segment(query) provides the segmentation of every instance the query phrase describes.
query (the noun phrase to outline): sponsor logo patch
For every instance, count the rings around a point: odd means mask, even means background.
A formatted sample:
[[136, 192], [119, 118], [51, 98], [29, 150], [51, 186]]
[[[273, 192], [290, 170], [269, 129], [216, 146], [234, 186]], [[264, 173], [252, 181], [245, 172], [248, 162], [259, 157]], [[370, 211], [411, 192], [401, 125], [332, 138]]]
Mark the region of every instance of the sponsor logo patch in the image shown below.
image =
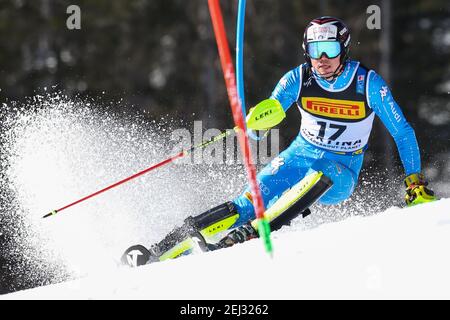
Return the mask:
[[339, 33], [341, 36], [346, 32], [347, 32], [347, 28], [345, 26]]
[[397, 122], [400, 122], [401, 121], [401, 117], [399, 113], [397, 111], [395, 107], [395, 106], [394, 102], [389, 102], [390, 108], [394, 117]]
[[353, 120], [364, 119], [366, 116], [364, 102], [360, 101], [340, 100], [330, 99], [326, 98], [312, 97], [302, 97], [302, 108], [308, 112], [319, 116], [323, 116], [331, 118], [342, 119], [348, 119]]
[[280, 167], [285, 164], [284, 159], [285, 158], [279, 157], [275, 157], [277, 158], [273, 159], [271, 163], [272, 171], [271, 170], [272, 175], [276, 174], [279, 170]]
[[364, 85], [365, 75], [358, 75], [357, 80], [357, 93], [362, 94], [364, 94]]
[[337, 28], [335, 25], [329, 24], [327, 25], [316, 25], [309, 28], [307, 32], [307, 40], [310, 41], [318, 41], [323, 40], [336, 39], [337, 37]]
[[386, 86], [382, 86], [381, 90], [379, 90], [382, 101], [384, 102], [384, 98], [386, 97], [388, 91], [388, 87]]
[[312, 79], [314, 78], [310, 77], [309, 77], [307, 81], [302, 84], [306, 87], [307, 87], [311, 86], [312, 82]]

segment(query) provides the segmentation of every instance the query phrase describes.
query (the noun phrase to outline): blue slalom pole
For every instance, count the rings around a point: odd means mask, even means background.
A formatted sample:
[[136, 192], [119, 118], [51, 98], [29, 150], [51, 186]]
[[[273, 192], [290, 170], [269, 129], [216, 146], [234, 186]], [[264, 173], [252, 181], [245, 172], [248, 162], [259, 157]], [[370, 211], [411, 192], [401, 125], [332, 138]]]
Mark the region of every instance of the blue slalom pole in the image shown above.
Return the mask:
[[244, 87], [244, 65], [243, 61], [244, 43], [245, 16], [246, 6], [246, 0], [239, 0], [238, 9], [237, 27], [236, 38], [236, 81], [238, 94], [238, 98], [240, 99], [243, 115], [245, 117], [247, 113], [246, 112], [245, 98]]
[[[242, 112], [244, 117], [247, 115], [246, 109], [245, 99], [244, 84], [244, 64], [243, 60], [244, 52], [244, 40], [245, 22], [246, 0], [239, 0], [238, 7], [237, 29], [236, 36], [236, 82], [238, 94], [238, 97], [241, 103]], [[254, 140], [262, 140], [264, 137], [258, 137], [253, 130], [247, 130], [247, 134]]]

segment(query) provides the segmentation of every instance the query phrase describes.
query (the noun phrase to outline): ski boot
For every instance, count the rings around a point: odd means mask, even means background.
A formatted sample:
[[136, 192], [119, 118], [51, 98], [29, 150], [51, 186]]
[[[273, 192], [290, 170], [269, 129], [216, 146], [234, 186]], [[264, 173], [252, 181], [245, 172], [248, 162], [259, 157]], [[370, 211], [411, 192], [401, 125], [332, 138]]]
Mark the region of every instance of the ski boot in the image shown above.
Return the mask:
[[218, 243], [213, 245], [209, 244], [207, 247], [210, 251], [215, 250], [221, 248], [225, 248], [233, 246], [235, 244], [244, 242], [259, 237], [257, 230], [252, 226], [251, 221], [250, 221], [245, 224], [233, 230], [229, 233], [222, 239]]
[[194, 217], [188, 217], [184, 222], [182, 226], [174, 229], [162, 240], [148, 249], [140, 245], [133, 246], [126, 250], [121, 259], [122, 263], [129, 266], [134, 267], [154, 262], [172, 259], [188, 254], [197, 249], [204, 251], [208, 251], [205, 238], [209, 238], [223, 231], [227, 230], [238, 220], [239, 216], [233, 202], [227, 202], [209, 210], [204, 213]]

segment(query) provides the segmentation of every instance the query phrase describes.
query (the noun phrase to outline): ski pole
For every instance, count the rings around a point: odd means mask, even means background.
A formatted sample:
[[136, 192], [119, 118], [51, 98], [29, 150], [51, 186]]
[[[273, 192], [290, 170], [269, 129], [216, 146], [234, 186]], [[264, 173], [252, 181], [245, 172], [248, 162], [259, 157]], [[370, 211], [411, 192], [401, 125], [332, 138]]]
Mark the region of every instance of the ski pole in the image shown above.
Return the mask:
[[50, 216], [55, 215], [60, 212], [66, 209], [82, 202], [120, 185], [125, 183], [153, 170], [172, 162], [177, 159], [188, 155], [197, 149], [204, 148], [207, 146], [223, 139], [230, 135], [232, 133], [237, 131], [239, 127], [236, 127], [232, 130], [228, 130], [214, 137], [207, 141], [197, 145], [191, 147], [190, 149], [181, 151], [181, 152], [173, 156], [135, 174], [117, 182], [96, 192], [82, 198], [59, 209], [50, 212], [41, 218], [46, 218]]

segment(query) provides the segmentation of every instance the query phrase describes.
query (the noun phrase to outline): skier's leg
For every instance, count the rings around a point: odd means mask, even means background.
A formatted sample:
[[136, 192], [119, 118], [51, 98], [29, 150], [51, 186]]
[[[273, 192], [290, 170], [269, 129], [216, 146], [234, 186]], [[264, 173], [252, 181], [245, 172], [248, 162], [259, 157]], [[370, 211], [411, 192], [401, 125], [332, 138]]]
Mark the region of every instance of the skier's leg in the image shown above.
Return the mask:
[[[285, 225], [289, 225], [291, 221], [300, 215], [306, 216], [310, 214], [309, 207], [321, 197], [332, 185], [332, 181], [325, 175], [321, 172], [314, 171], [309, 174], [294, 186], [279, 197], [275, 203], [265, 212], [265, 216], [269, 221], [271, 230], [276, 231]], [[229, 233], [216, 245], [210, 245], [209, 248], [213, 249], [229, 247], [237, 243], [241, 243], [248, 240], [258, 237], [257, 228], [257, 223], [254, 219], [236, 228]]]
[[[187, 218], [182, 226], [173, 230], [161, 241], [149, 249], [156, 261], [161, 261], [174, 258], [189, 252], [195, 245], [195, 238], [197, 237], [201, 239], [208, 238], [220, 232], [236, 227], [240, 218], [237, 208], [233, 202], [227, 202], [203, 213], [197, 216]], [[276, 230], [289, 223], [295, 218], [301, 214], [305, 216], [309, 214], [308, 207], [312, 205], [332, 184], [330, 180], [320, 172], [312, 172], [299, 182], [285, 192], [279, 197], [279, 192], [272, 195], [272, 199], [270, 207], [265, 213], [270, 222], [272, 230]], [[283, 185], [293, 180], [280, 178], [277, 174], [290, 175], [293, 168], [286, 167], [280, 172], [273, 173], [277, 176], [276, 181], [283, 182]], [[273, 172], [273, 165], [265, 168], [260, 175], [265, 180], [269, 175], [264, 174], [264, 170], [269, 170]], [[254, 222], [253, 226], [254, 230], [253, 234], [247, 236], [244, 240], [255, 234], [256, 226]], [[278, 183], [277, 187], [271, 189], [272, 193], [280, 187]], [[307, 170], [307, 168], [296, 167], [297, 172], [302, 169]], [[247, 226], [243, 224], [243, 229], [236, 230], [244, 230]], [[267, 191], [266, 195], [272, 194]], [[247, 228], [248, 232], [253, 229]], [[280, 168], [277, 165], [277, 172]]]
[[[333, 187], [320, 199], [320, 203], [327, 204], [336, 204], [348, 198], [354, 192], [363, 161], [363, 154], [355, 155], [341, 155], [334, 153], [326, 152], [316, 148], [305, 142], [303, 138], [299, 136], [288, 149], [287, 149], [276, 158], [258, 174], [258, 178], [264, 202], [266, 208], [269, 208], [278, 198], [284, 192], [289, 189], [304, 177], [314, 172], [321, 172], [333, 181]], [[234, 200], [238, 212], [240, 216], [239, 219], [233, 227], [237, 227], [254, 218], [254, 209], [249, 188], [242, 195]]]
[[[297, 138], [286, 150], [281, 153], [259, 172], [257, 178], [264, 204], [266, 209], [270, 208], [286, 190], [290, 189], [305, 177], [310, 168], [320, 155], [307, 146], [303, 146], [302, 141]], [[238, 227], [255, 218], [255, 213], [250, 188], [246, 188], [240, 196], [233, 200], [239, 214], [239, 218], [233, 228]]]
[[[309, 208], [316, 200], [323, 204], [336, 204], [348, 198], [353, 192], [357, 183], [359, 173], [362, 166], [363, 159], [363, 155], [357, 155], [349, 156], [323, 152], [320, 158], [314, 161], [308, 170], [305, 178], [292, 188], [281, 196], [265, 213], [269, 220], [272, 230], [276, 230], [288, 224], [301, 213], [304, 216], [310, 214]], [[230, 232], [227, 236], [220, 241], [216, 248], [229, 247], [236, 243], [240, 243], [258, 236], [256, 231], [257, 225], [254, 221], [249, 221]], [[320, 180], [316, 178], [324, 173]], [[296, 190], [304, 190], [304, 192], [296, 192]]]
[[327, 205], [332, 205], [337, 204], [349, 198], [355, 189], [358, 180], [358, 176], [362, 166], [363, 160], [363, 154], [350, 156], [333, 154], [331, 153], [326, 153], [324, 158], [316, 160], [311, 168], [311, 171], [320, 171], [333, 181], [333, 186], [319, 199], [319, 203]]
[[[182, 226], [177, 228], [172, 231], [160, 242], [152, 246], [149, 250], [152, 261], [162, 261], [175, 258], [188, 253], [196, 246], [196, 238], [204, 243], [204, 238], [208, 238], [222, 231], [242, 225], [242, 223], [238, 224], [240, 217], [235, 204], [232, 202], [227, 202], [203, 213], [197, 216], [187, 218]], [[265, 213], [270, 217], [271, 226], [274, 230], [278, 229], [283, 225], [289, 224], [291, 220], [304, 212], [304, 216], [309, 213], [304, 211], [324, 192], [329, 188], [330, 184], [329, 180], [321, 174], [316, 173], [310, 175], [297, 184], [280, 198], [282, 205], [275, 205]], [[238, 231], [251, 231], [253, 234], [247, 234], [241, 241], [247, 240], [256, 235], [256, 228], [248, 227], [244, 224]], [[288, 179], [279, 179], [283, 186], [290, 181]], [[285, 174], [293, 168], [287, 168], [281, 172]], [[273, 194], [272, 198], [278, 199], [277, 194]], [[273, 171], [272, 166], [264, 169]], [[263, 179], [269, 176], [266, 174], [262, 174]], [[270, 190], [278, 190], [279, 185]], [[304, 192], [308, 192], [309, 196], [304, 196]], [[237, 233], [238, 238], [241, 235]], [[266, 195], [270, 195], [269, 191]], [[286, 212], [281, 216], [284, 211]]]
[[197, 216], [186, 218], [182, 226], [174, 229], [163, 239], [159, 242], [153, 245], [148, 249], [140, 245], [133, 246], [126, 250], [122, 257], [122, 263], [134, 267], [153, 262], [162, 261], [175, 258], [188, 253], [199, 244], [200, 239], [200, 244], [204, 244], [204, 238], [208, 238], [222, 231], [229, 229], [238, 220], [239, 216], [233, 202], [226, 202], [207, 211]]
[[239, 216], [233, 202], [226, 202], [207, 211], [199, 215], [193, 217], [191, 216], [186, 219], [181, 227], [176, 228], [169, 233], [165, 238], [156, 244], [152, 245], [149, 250], [152, 256], [154, 261], [161, 261], [175, 258], [188, 253], [196, 246], [196, 238], [208, 238], [220, 232], [229, 229], [238, 220]]

